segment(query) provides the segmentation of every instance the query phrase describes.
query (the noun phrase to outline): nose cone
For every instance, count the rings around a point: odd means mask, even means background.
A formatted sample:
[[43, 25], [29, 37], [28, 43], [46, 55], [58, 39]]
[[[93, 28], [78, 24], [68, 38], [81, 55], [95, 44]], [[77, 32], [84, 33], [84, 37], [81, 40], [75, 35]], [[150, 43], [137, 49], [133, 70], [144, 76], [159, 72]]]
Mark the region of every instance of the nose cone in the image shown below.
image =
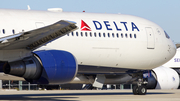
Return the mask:
[[169, 54], [167, 58], [168, 59], [169, 59], [173, 58], [176, 53], [176, 46], [172, 41], [170, 38], [168, 41], [168, 49], [167, 49]]
[[176, 47], [172, 40], [171, 40], [169, 36], [166, 32], [167, 31], [164, 31], [165, 37], [164, 46], [166, 44], [167, 45], [166, 50], [168, 50], [164, 53], [166, 53], [166, 55], [165, 59], [168, 61], [173, 58], [176, 53]]
[[172, 47], [171, 51], [173, 51], [174, 56], [176, 53], [177, 48], [175, 44], [172, 42]]

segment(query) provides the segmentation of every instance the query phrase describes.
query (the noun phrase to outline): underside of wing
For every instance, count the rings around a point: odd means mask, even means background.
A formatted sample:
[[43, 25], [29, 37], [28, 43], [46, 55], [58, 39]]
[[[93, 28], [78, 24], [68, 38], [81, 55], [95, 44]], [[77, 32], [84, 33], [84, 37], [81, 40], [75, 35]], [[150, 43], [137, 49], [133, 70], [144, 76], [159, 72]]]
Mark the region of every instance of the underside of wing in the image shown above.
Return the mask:
[[4, 72], [0, 72], [0, 80], [19, 80], [24, 81], [26, 80], [22, 77], [19, 77], [7, 74], [3, 73]]

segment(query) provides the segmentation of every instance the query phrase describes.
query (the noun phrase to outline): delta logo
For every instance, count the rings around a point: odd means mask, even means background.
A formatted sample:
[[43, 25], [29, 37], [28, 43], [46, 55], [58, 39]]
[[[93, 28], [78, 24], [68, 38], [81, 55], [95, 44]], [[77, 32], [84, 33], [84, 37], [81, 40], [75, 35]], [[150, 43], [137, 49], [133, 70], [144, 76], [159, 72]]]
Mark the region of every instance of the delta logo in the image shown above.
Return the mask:
[[81, 31], [91, 31], [91, 29], [82, 19], [81, 22]]
[[[121, 22], [111, 21], [112, 22], [108, 21], [100, 21], [102, 22], [98, 21], [92, 21], [94, 25], [96, 30], [102, 30], [104, 25], [108, 31], [109, 30], [110, 32], [110, 30], [123, 31], [140, 31], [137, 25], [133, 22], [129, 22], [119, 21]], [[82, 19], [81, 22], [81, 31], [91, 31], [91, 29]]]

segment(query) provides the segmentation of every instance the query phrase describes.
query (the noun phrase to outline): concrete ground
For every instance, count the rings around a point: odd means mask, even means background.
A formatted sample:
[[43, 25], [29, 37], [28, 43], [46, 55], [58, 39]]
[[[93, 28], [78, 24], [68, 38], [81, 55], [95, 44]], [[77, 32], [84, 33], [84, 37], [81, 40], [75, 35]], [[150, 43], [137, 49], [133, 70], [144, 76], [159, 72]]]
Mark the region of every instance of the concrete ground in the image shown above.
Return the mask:
[[145, 95], [133, 95], [132, 91], [130, 90], [59, 90], [33, 91], [12, 91], [14, 90], [7, 91], [3, 90], [1, 91], [0, 92], [0, 100], [34, 100], [32, 101], [39, 100], [50, 100], [69, 101], [180, 101], [180, 90], [148, 90], [147, 94]]

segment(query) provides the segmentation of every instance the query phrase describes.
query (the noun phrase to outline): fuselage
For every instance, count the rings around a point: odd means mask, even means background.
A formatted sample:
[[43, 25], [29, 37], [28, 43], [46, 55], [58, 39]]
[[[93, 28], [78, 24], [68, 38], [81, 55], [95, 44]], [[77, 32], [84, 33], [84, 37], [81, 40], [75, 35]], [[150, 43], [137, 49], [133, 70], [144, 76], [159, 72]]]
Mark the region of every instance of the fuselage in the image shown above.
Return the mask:
[[173, 43], [169, 37], [161, 27], [154, 23], [145, 19], [138, 17], [129, 15], [117, 14], [107, 14], [85, 13], [63, 12], [34, 11], [14, 10], [1, 9], [0, 12], [0, 37], [3, 37], [24, 31], [28, 31], [49, 25], [61, 20], [66, 20], [76, 22], [79, 29], [62, 37], [47, 44], [36, 50], [45, 49], [49, 49], [64, 50], [69, 52], [73, 54], [76, 58], [79, 65], [87, 66], [106, 67], [118, 68], [135, 69], [140, 69], [144, 70], [148, 69], [152, 69], [161, 65], [169, 60], [175, 55], [176, 49]]

